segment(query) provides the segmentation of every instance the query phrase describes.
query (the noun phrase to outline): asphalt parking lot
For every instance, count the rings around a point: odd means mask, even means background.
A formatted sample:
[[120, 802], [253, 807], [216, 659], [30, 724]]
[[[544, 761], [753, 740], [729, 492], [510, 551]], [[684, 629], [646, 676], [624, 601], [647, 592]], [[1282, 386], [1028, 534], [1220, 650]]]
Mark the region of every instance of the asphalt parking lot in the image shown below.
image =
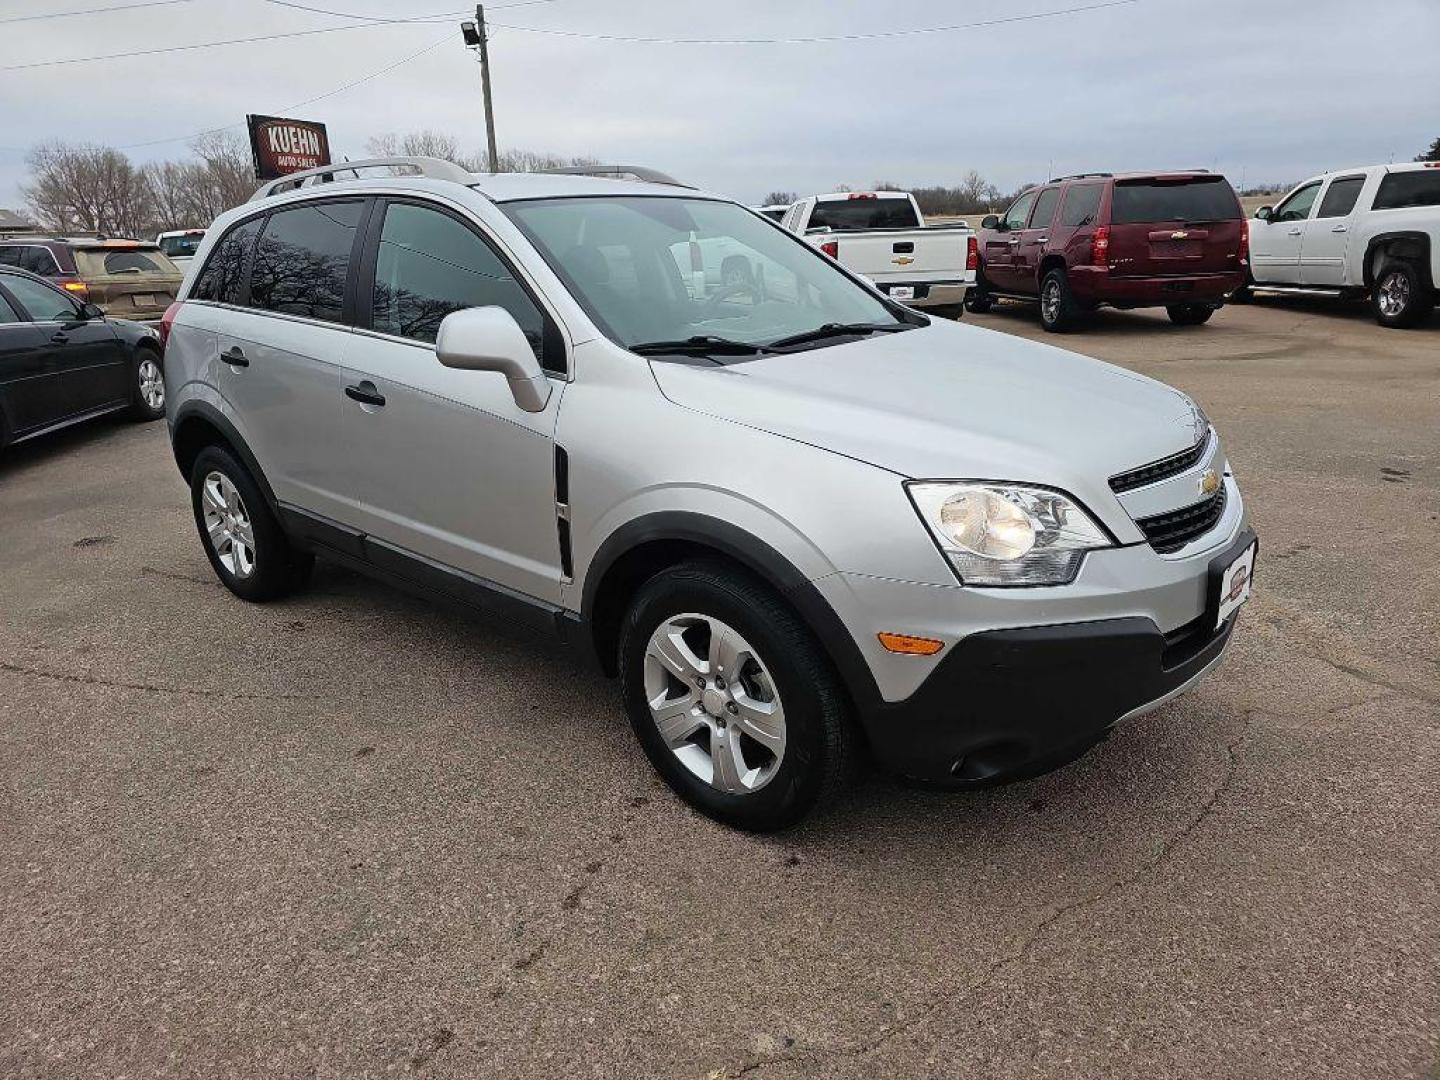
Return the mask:
[[[1108, 313], [1062, 344], [1169, 381], [1200, 399], [1221, 430], [1263, 540], [1255, 595], [1226, 664], [1195, 692], [1124, 728], [1073, 767], [1028, 783], [964, 795], [924, 793], [873, 777], [835, 810], [792, 833], [759, 839], [710, 824], [667, 794], [634, 744], [613, 689], [562, 652], [503, 625], [470, 620], [325, 566], [307, 594], [270, 607], [245, 606], [218, 586], [202, 553], [162, 427], [98, 423], [0, 458], [0, 1076], [364, 1077], [410, 1072], [442, 1077], [1404, 1077], [1440, 1077], [1440, 318], [1413, 332], [1380, 330], [1365, 308], [1312, 300], [1261, 300], [1192, 330], [1171, 327], [1162, 313]], [[974, 323], [1041, 339], [1033, 310], [1007, 304]]]

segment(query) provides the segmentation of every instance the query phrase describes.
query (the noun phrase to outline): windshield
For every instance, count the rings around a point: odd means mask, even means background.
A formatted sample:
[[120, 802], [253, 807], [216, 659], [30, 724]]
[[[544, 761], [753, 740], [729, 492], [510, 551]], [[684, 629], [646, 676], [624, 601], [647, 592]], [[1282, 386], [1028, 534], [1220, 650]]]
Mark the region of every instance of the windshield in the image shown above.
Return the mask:
[[1242, 215], [1237, 199], [1228, 183], [1218, 176], [1177, 182], [1160, 180], [1117, 182], [1114, 189], [1111, 224], [1126, 224], [1179, 221], [1207, 221], [1239, 219]]
[[159, 242], [159, 247], [168, 257], [190, 257], [194, 256], [204, 238], [204, 233], [162, 237]]
[[595, 322], [614, 341], [626, 347], [703, 337], [763, 346], [835, 324], [895, 329], [910, 325], [892, 307], [850, 279], [826, 257], [745, 208], [725, 202], [685, 198], [632, 196], [563, 198], [511, 202], [501, 207], [527, 236]]

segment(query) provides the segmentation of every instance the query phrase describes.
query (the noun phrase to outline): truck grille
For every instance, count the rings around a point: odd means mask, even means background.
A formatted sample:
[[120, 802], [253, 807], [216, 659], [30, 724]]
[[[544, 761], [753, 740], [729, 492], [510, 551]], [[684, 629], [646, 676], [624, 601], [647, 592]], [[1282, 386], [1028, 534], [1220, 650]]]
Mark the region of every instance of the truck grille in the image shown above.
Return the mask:
[[1212, 496], [1198, 503], [1173, 511], [1137, 520], [1137, 524], [1155, 551], [1162, 554], [1175, 552], [1214, 528], [1223, 514], [1226, 504], [1226, 493], [1223, 487]]
[[1120, 493], [1151, 484], [1185, 472], [1202, 460], [1209, 447], [1211, 437], [1209, 433], [1192, 448], [1159, 460], [1110, 477], [1109, 484], [1113, 492]]

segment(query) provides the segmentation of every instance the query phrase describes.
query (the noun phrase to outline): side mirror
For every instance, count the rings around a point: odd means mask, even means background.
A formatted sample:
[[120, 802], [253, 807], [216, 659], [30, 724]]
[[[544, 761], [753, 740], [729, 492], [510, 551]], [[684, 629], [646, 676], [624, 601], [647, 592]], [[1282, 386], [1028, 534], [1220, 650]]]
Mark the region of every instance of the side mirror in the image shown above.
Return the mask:
[[104, 312], [100, 307], [92, 303], [82, 303], [79, 314], [81, 319], [88, 321], [92, 321], [104, 318]]
[[444, 366], [461, 370], [498, 372], [505, 376], [517, 406], [527, 412], [543, 412], [551, 393], [551, 387], [533, 352], [530, 342], [512, 315], [502, 307], [489, 306], [455, 311], [443, 319], [438, 332], [436, 344], [437, 357]]
[[1255, 213], [1255, 218], [1264, 221], [1270, 221], [1273, 213], [1273, 207], [1266, 205], [1258, 208]]
[[1001, 226], [1001, 221], [997, 214], [988, 214], [982, 219], [981, 226], [982, 229], [993, 230], [997, 229]]

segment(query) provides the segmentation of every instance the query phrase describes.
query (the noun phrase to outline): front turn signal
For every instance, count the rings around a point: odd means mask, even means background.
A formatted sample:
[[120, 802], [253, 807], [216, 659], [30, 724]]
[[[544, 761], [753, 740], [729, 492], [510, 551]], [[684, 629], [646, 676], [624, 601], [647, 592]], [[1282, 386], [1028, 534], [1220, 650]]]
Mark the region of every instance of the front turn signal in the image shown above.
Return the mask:
[[886, 650], [896, 654], [928, 656], [936, 654], [944, 648], [944, 642], [939, 640], [887, 632], [882, 632], [877, 635], [879, 641]]

